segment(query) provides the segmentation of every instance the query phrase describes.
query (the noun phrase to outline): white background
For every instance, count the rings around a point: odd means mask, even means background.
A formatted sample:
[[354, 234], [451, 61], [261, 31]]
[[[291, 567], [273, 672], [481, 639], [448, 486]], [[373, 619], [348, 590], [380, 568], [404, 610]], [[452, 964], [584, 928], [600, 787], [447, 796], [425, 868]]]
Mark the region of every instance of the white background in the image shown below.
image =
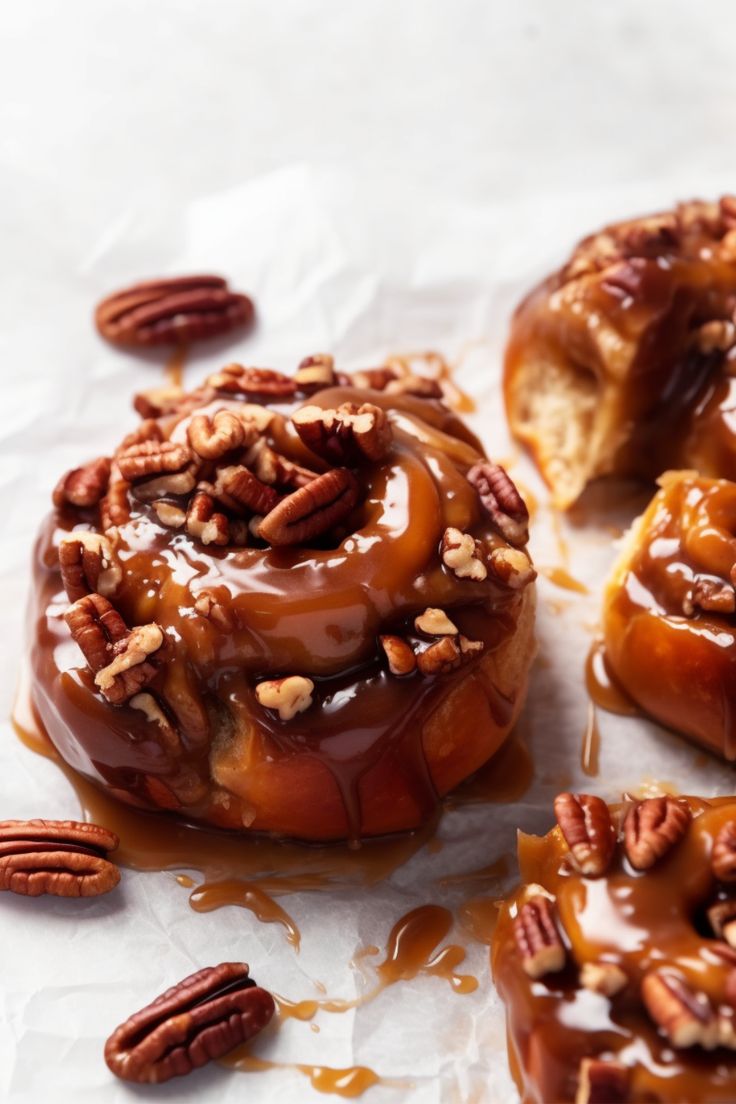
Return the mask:
[[[483, 403], [476, 424], [493, 452], [506, 449], [496, 384], [508, 313], [522, 291], [582, 234], [608, 218], [736, 186], [735, 14], [729, 2], [435, 2], [123, 2], [31, 0], [0, 12], [0, 493], [0, 640], [0, 712], [10, 712], [20, 653], [29, 546], [56, 476], [83, 456], [108, 448], [131, 423], [128, 394], [160, 380], [159, 362], [142, 363], [105, 348], [93, 335], [88, 316], [100, 295], [131, 277], [200, 268], [222, 270], [259, 302], [260, 331], [235, 354], [289, 369], [304, 352], [333, 347], [350, 367], [397, 348], [434, 345], [453, 355], [468, 341], [484, 340], [484, 350], [464, 375]], [[0, 1092], [12, 1100], [243, 1099], [320, 1100], [293, 1071], [245, 1076], [209, 1071], [158, 1092], [114, 1086], [99, 1058], [102, 1042], [114, 1023], [191, 969], [225, 957], [249, 957], [259, 978], [294, 997], [315, 995], [307, 979], [324, 975], [325, 923], [339, 921], [329, 938], [338, 951], [330, 991], [348, 996], [357, 984], [344, 967], [357, 945], [380, 941], [403, 910], [432, 897], [435, 874], [487, 863], [510, 846], [514, 824], [544, 825], [554, 790], [574, 780], [585, 704], [577, 690], [601, 578], [610, 559], [610, 537], [577, 535], [570, 568], [595, 590], [588, 603], [541, 583], [540, 642], [546, 665], [537, 670], [526, 726], [539, 763], [537, 783], [525, 801], [505, 818], [492, 809], [447, 818], [445, 850], [368, 898], [342, 893], [333, 903], [288, 899], [306, 934], [298, 963], [274, 926], [265, 929], [240, 909], [194, 917], [170, 875], [127, 875], [117, 902], [85, 902], [77, 912], [53, 902], [0, 901]], [[342, 1067], [356, 1060], [413, 1082], [413, 1090], [372, 1089], [370, 1101], [513, 1101], [505, 1068], [502, 1019], [488, 980], [485, 949], [469, 946], [468, 969], [482, 980], [475, 997], [455, 997], [435, 978], [399, 986], [356, 1017], [323, 1017], [320, 1035], [292, 1023], [270, 1056]], [[692, 749], [640, 722], [603, 719], [601, 793], [650, 773], [694, 788]], [[0, 816], [76, 815], [74, 797], [55, 771], [17, 746], [5, 725], [0, 753]], [[696, 788], [708, 793], [729, 786], [730, 774], [701, 764]], [[555, 557], [543, 511], [532, 546], [540, 563]], [[194, 383], [219, 353], [210, 350], [189, 366], [187, 380]]]

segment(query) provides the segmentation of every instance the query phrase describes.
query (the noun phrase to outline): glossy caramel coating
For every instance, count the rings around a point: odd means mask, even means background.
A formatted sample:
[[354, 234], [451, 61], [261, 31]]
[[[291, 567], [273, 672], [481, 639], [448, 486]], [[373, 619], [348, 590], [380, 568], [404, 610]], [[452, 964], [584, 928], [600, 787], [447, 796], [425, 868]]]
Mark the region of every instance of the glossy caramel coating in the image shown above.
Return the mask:
[[[64, 623], [65, 599], [56, 562], [58, 541], [73, 527], [100, 532], [100, 511], [59, 507], [44, 525], [36, 550], [32, 607], [34, 702], [54, 744], [70, 765], [123, 800], [146, 807], [161, 807], [217, 826], [317, 840], [372, 835], [415, 827], [430, 815], [438, 798], [483, 764], [502, 744], [521, 708], [533, 649], [534, 587], [513, 588], [489, 573], [484, 581], [457, 577], [441, 560], [442, 534], [449, 525], [474, 535], [487, 555], [506, 546], [464, 475], [483, 455], [475, 437], [438, 400], [341, 386], [311, 394], [305, 402], [327, 409], [368, 400], [388, 413], [393, 437], [387, 455], [354, 468], [361, 492], [356, 507], [337, 530], [304, 546], [272, 547], [251, 537], [247, 547], [207, 545], [161, 522], [152, 504], [127, 495], [130, 519], [105, 530], [123, 575], [112, 601], [129, 627], [155, 622], [163, 631], [167, 646], [148, 689], [171, 721], [174, 737], [128, 703], [114, 708], [101, 696]], [[427, 607], [443, 609], [466, 638], [483, 643], [482, 653], [435, 677], [391, 675], [378, 638], [389, 632], [421, 645], [412, 623]], [[292, 675], [314, 682], [313, 704], [288, 721], [261, 705], [254, 690], [260, 682]], [[320, 473], [328, 466], [304, 447], [288, 418], [299, 402], [275, 404], [265, 440], [283, 457]], [[192, 410], [189, 402], [184, 413], [164, 413], [157, 421], [170, 441], [185, 441]], [[242, 409], [242, 401], [227, 394], [215, 397], [204, 389], [194, 413]], [[218, 603], [215, 618], [196, 605], [204, 590]]]
[[542, 282], [524, 300], [515, 312], [506, 353], [504, 386], [508, 417], [513, 432], [529, 449], [560, 508], [568, 508], [593, 478], [613, 474], [653, 479], [668, 468], [694, 468], [708, 475], [736, 478], [736, 439], [731, 414], [736, 396], [736, 381], [733, 377], [736, 293], [736, 199], [727, 195], [718, 203], [691, 202], [679, 205], [674, 211], [615, 224], [581, 242], [563, 267]]
[[688, 471], [666, 473], [651, 503], [627, 535], [621, 555], [606, 586], [602, 610], [606, 663], [615, 679], [640, 708], [665, 725], [689, 737], [732, 762], [736, 757], [736, 621], [732, 575], [736, 554], [736, 484], [723, 480], [706, 479]]
[[[608, 870], [602, 877], [588, 878], [578, 872], [559, 826], [543, 837], [522, 835], [518, 847], [523, 886], [504, 903], [494, 937], [492, 959], [494, 981], [506, 1006], [510, 1061], [523, 1104], [577, 1101], [582, 1059], [591, 1058], [624, 1065], [627, 1087], [622, 1099], [631, 1104], [662, 1102], [725, 1104], [736, 1099], [736, 1052], [728, 1047], [674, 1046], [653, 1021], [640, 996], [644, 975], [664, 969], [680, 977], [728, 1024], [733, 1016], [731, 981], [735, 955], [725, 941], [716, 937], [706, 918], [708, 906], [732, 892], [717, 881], [710, 865], [714, 842], [723, 825], [736, 819], [736, 798], [681, 798], [693, 816], [685, 835], [652, 868], [638, 873], [629, 863], [621, 840]], [[514, 918], [531, 891], [554, 897], [556, 921], [567, 951], [563, 971], [534, 980], [524, 970], [514, 935]], [[586, 965], [604, 963], [623, 971], [624, 985], [611, 997], [582, 985]], [[628, 806], [610, 806], [614, 824], [619, 828]]]

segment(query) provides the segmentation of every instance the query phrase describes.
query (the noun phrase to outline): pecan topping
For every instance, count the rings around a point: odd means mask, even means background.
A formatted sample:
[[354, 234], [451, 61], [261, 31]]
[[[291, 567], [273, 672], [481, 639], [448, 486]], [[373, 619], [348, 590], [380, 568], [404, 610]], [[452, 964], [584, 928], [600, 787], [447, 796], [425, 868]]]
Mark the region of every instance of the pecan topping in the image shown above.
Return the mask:
[[107, 1065], [114, 1074], [124, 1080], [141, 1083], [159, 1083], [184, 1075], [220, 1057], [253, 1037], [268, 1024], [276, 1007], [270, 994], [256, 985], [248, 976], [248, 966], [243, 963], [224, 963], [196, 972], [168, 990], [117, 1028], [107, 1040], [104, 1053]]
[[237, 364], [230, 364], [208, 378], [207, 385], [219, 392], [232, 394], [266, 398], [275, 401], [288, 399], [296, 393], [297, 386], [295, 381], [277, 370], [247, 367]]
[[103, 536], [93, 533], [79, 531], [62, 538], [58, 552], [62, 581], [70, 602], [74, 602], [93, 591], [106, 597], [113, 594], [122, 580], [122, 570], [114, 558], [109, 541]]
[[199, 540], [205, 545], [213, 544], [223, 546], [229, 543], [230, 536], [228, 519], [225, 515], [215, 510], [215, 502], [209, 494], [203, 491], [198, 491], [190, 500], [186, 515], [186, 530], [188, 534]]
[[247, 468], [241, 465], [237, 465], [219, 469], [213, 493], [218, 500], [235, 513], [242, 513], [266, 514], [274, 508], [279, 501], [279, 496], [273, 489], [265, 484]]
[[507, 472], [499, 465], [490, 461], [482, 461], [472, 467], [467, 474], [467, 479], [478, 493], [481, 501], [492, 521], [509, 544], [522, 545], [528, 541], [528, 525], [529, 517], [527, 507]]
[[314, 684], [311, 679], [300, 676], [289, 676], [281, 679], [265, 681], [257, 685], [255, 691], [257, 700], [263, 707], [277, 711], [281, 720], [290, 720], [297, 714], [303, 712], [311, 706]]
[[165, 278], [141, 282], [109, 296], [100, 303], [95, 312], [95, 322], [100, 335], [116, 345], [141, 346], [183, 344], [219, 335], [252, 322], [254, 315], [253, 302], [245, 295], [230, 291], [225, 280], [216, 275]]
[[204, 589], [197, 594], [194, 607], [201, 616], [206, 618], [223, 631], [228, 633], [232, 632], [237, 625], [237, 618], [231, 606], [219, 598], [216, 591]]
[[181, 745], [178, 735], [166, 714], [157, 700], [151, 693], [142, 692], [133, 696], [128, 703], [131, 707], [143, 712], [148, 721], [157, 725], [161, 731], [165, 745], [173, 750], [179, 749]]
[[140, 416], [147, 420], [155, 419], [168, 414], [177, 413], [185, 397], [185, 392], [180, 386], [169, 386], [154, 388], [135, 394], [133, 401], [133, 407]]
[[685, 834], [691, 819], [689, 808], [669, 795], [639, 801], [629, 809], [624, 824], [624, 844], [627, 856], [632, 866], [638, 870], [648, 869], [663, 857]]
[[716, 352], [725, 354], [736, 342], [736, 327], [732, 321], [726, 320], [714, 319], [700, 326], [694, 335], [696, 346], [699, 352], [706, 356]]
[[132, 446], [118, 454], [117, 461], [122, 478], [132, 483], [161, 475], [179, 472], [192, 461], [191, 451], [184, 445], [169, 441], [148, 440]]
[[164, 527], [177, 529], [183, 527], [186, 521], [186, 512], [180, 507], [173, 503], [163, 500], [158, 500], [151, 503], [159, 521]]
[[570, 849], [573, 860], [582, 874], [588, 877], [600, 877], [606, 872], [612, 859], [615, 846], [615, 834], [608, 806], [600, 797], [587, 794], [574, 794], [565, 792], [557, 796], [554, 803], [555, 815], [561, 831]]
[[721, 827], [714, 841], [711, 857], [711, 865], [716, 878], [723, 882], [736, 882], [736, 821], [728, 821]]
[[58, 508], [68, 505], [80, 508], [87, 508], [98, 504], [106, 492], [111, 470], [111, 460], [106, 457], [99, 457], [83, 466], [66, 473], [57, 483], [52, 496], [53, 504]]
[[414, 620], [414, 624], [417, 631], [433, 636], [457, 635], [459, 630], [442, 609], [428, 608]]
[[295, 376], [295, 381], [300, 391], [307, 394], [312, 394], [318, 391], [335, 385], [336, 381], [333, 357], [328, 354], [314, 354], [303, 359], [300, 363]]
[[703, 576], [696, 576], [691, 590], [685, 597], [683, 601], [683, 613], [687, 616], [692, 616], [696, 608], [709, 612], [732, 613], [736, 610], [736, 592], [733, 586], [719, 579], [715, 579]]
[[322, 475], [281, 500], [264, 518], [259, 527], [259, 537], [275, 546], [302, 544], [323, 535], [350, 513], [356, 504], [358, 496], [358, 484], [354, 476], [347, 469], [337, 468]]
[[379, 368], [362, 370], [352, 373], [351, 380], [352, 384], [357, 388], [384, 391], [391, 382], [397, 379], [397, 372], [388, 366]]
[[717, 1021], [707, 996], [703, 993], [694, 991], [683, 978], [672, 972], [656, 971], [645, 975], [641, 987], [641, 996], [647, 1011], [652, 1019], [676, 1048], [685, 1048], [697, 1045], [710, 1049], [717, 1045]]
[[484, 650], [483, 642], [473, 641], [461, 636], [443, 636], [418, 655], [417, 664], [422, 675], [431, 676], [447, 673], [471, 659]]
[[488, 567], [491, 575], [501, 583], [513, 590], [523, 588], [536, 578], [536, 573], [527, 554], [523, 550], [512, 548], [495, 548], [490, 557]]
[[107, 493], [100, 503], [100, 520], [102, 529], [106, 531], [111, 528], [125, 525], [130, 519], [131, 514], [129, 496], [130, 484], [120, 478], [117, 466], [114, 466]]
[[438, 380], [412, 375], [408, 375], [388, 382], [385, 388], [387, 394], [401, 395], [405, 394], [425, 399], [441, 399], [444, 395]]
[[304, 406], [293, 414], [292, 422], [300, 438], [311, 451], [331, 463], [338, 465], [358, 463], [366, 459], [377, 461], [383, 458], [389, 450], [392, 439], [392, 430], [385, 413], [381, 408], [369, 403], [345, 403], [334, 409], [325, 410], [315, 405]]
[[601, 962], [588, 962], [583, 964], [580, 974], [580, 982], [583, 987], [589, 990], [606, 996], [610, 998], [622, 990], [628, 983], [628, 977], [622, 969], [613, 963]]
[[245, 458], [246, 465], [254, 470], [257, 477], [264, 483], [292, 489], [304, 486], [318, 478], [318, 474], [297, 464], [276, 452], [261, 439], [254, 445]]
[[444, 531], [442, 542], [442, 561], [459, 578], [466, 578], [476, 581], [484, 581], [487, 577], [487, 569], [480, 555], [480, 546], [470, 534], [462, 533], [458, 528], [450, 527]]
[[82, 651], [88, 664], [95, 675], [95, 681], [111, 704], [121, 704], [139, 692], [156, 675], [156, 667], [150, 658], [163, 644], [163, 633], [156, 624], [141, 626], [129, 631], [122, 617], [106, 599], [98, 594], [90, 594], [75, 602], [66, 612], [65, 619], [72, 636]]
[[387, 658], [389, 670], [392, 674], [400, 677], [411, 674], [416, 668], [417, 663], [415, 654], [409, 644], [399, 636], [389, 634], [378, 637], [380, 644]]
[[245, 444], [252, 444], [257, 432], [254, 425], [251, 441], [246, 442], [245, 422], [232, 412], [225, 410], [220, 410], [211, 417], [205, 414], [198, 414], [192, 418], [187, 430], [188, 441], [194, 452], [204, 459], [218, 459], [227, 453]]
[[736, 948], [736, 899], [732, 899], [718, 902], [709, 908], [707, 914], [709, 922], [714, 933], [718, 938], [722, 938], [731, 948]]
[[575, 1104], [627, 1104], [629, 1097], [630, 1070], [623, 1064], [613, 1060], [602, 1060], [595, 1058], [585, 1058], [580, 1063], [577, 1093], [575, 1099]]
[[105, 857], [117, 848], [119, 841], [115, 834], [98, 825], [71, 821], [39, 820], [25, 821], [13, 820], [0, 822], [0, 889], [28, 896], [47, 894], [65, 897], [89, 897], [108, 892], [116, 886], [120, 879], [119, 869]]
[[513, 922], [513, 927], [516, 943], [522, 958], [522, 967], [529, 977], [536, 979], [550, 973], [558, 972], [564, 968], [566, 956], [565, 949], [557, 929], [553, 910], [554, 906], [549, 898], [540, 894], [532, 897], [521, 906]]

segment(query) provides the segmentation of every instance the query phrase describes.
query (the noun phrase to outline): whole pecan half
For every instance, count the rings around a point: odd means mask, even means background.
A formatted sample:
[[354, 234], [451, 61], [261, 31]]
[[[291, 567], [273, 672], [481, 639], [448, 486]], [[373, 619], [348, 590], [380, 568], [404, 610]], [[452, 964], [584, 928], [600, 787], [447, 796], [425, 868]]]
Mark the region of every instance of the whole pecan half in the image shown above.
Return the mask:
[[275, 546], [301, 544], [316, 538], [327, 532], [350, 513], [358, 500], [358, 484], [351, 472], [343, 468], [337, 468], [319, 476], [308, 484], [282, 499], [263, 519], [259, 527], [259, 537]]
[[709, 1049], [717, 1044], [717, 1020], [707, 996], [703, 993], [693, 990], [686, 980], [674, 972], [661, 970], [648, 973], [644, 978], [641, 985], [642, 1000], [651, 1018], [668, 1038], [674, 1047], [683, 1048], [699, 1045]]
[[624, 846], [629, 861], [636, 870], [647, 870], [663, 857], [684, 835], [691, 821], [691, 815], [688, 807], [668, 794], [635, 803], [628, 811], [624, 824]]
[[157, 476], [179, 472], [192, 461], [192, 454], [189, 448], [185, 445], [170, 441], [148, 440], [131, 446], [118, 454], [117, 461], [122, 478], [132, 483]]
[[122, 579], [122, 569], [113, 555], [109, 541], [99, 534], [79, 531], [67, 535], [60, 541], [58, 553], [62, 582], [71, 603], [92, 592], [96, 592], [108, 597], [114, 593]]
[[300, 438], [311, 451], [331, 463], [338, 465], [359, 463], [366, 460], [378, 461], [384, 457], [390, 448], [392, 439], [392, 429], [384, 410], [370, 403], [345, 403], [334, 409], [323, 409], [314, 405], [305, 406], [292, 415], [292, 422]]
[[53, 504], [58, 508], [68, 505], [80, 508], [86, 508], [98, 504], [106, 492], [111, 470], [111, 460], [107, 457], [99, 457], [81, 467], [68, 472], [59, 480], [52, 494]]
[[105, 497], [100, 501], [99, 508], [101, 528], [106, 531], [111, 528], [125, 525], [131, 518], [131, 508], [129, 494], [131, 487], [121, 476], [116, 462], [112, 468], [109, 483]]
[[529, 514], [526, 505], [508, 474], [501, 465], [488, 461], [482, 461], [471, 467], [467, 474], [467, 479], [478, 493], [481, 501], [492, 521], [509, 544], [519, 546], [527, 543]]
[[193, 416], [187, 430], [187, 435], [190, 446], [203, 459], [218, 459], [227, 453], [245, 444], [245, 423], [233, 413], [226, 410], [219, 410], [212, 417], [202, 414]]
[[230, 538], [229, 523], [225, 515], [215, 510], [215, 501], [209, 494], [203, 491], [198, 491], [189, 501], [185, 521], [187, 533], [200, 541], [206, 546], [212, 544], [220, 546], [228, 545]]
[[304, 358], [300, 363], [294, 378], [300, 392], [307, 394], [313, 394], [318, 391], [335, 385], [337, 381], [334, 369], [334, 358], [328, 354], [315, 354]]
[[249, 978], [248, 966], [243, 963], [224, 963], [195, 972], [168, 990], [117, 1028], [106, 1041], [104, 1053], [106, 1062], [113, 1074], [125, 1080], [140, 1083], [160, 1083], [185, 1074], [219, 1058], [256, 1035], [269, 1023], [275, 1008], [273, 997]]
[[714, 841], [711, 857], [711, 865], [716, 878], [723, 882], [736, 882], [736, 821], [728, 821], [721, 827]]
[[242, 366], [238, 364], [230, 364], [208, 378], [207, 385], [217, 391], [231, 394], [265, 398], [274, 401], [285, 400], [293, 396], [297, 390], [297, 382], [276, 370]]
[[572, 857], [582, 874], [589, 877], [601, 877], [609, 867], [615, 847], [615, 833], [608, 806], [600, 797], [587, 794], [574, 794], [566, 792], [555, 797], [554, 807], [556, 818], [561, 831], [570, 849]]
[[155, 661], [151, 658], [162, 646], [165, 637], [157, 624], [149, 624], [129, 630], [121, 616], [108, 600], [95, 592], [82, 598], [69, 607], [64, 616], [73, 638], [82, 651], [89, 666], [95, 675], [95, 682], [111, 704], [122, 704], [136, 694], [155, 677], [157, 670]]
[[14, 820], [0, 822], [0, 889], [28, 896], [47, 894], [65, 897], [88, 897], [106, 893], [115, 887], [120, 879], [119, 870], [106, 856], [118, 847], [119, 839], [115, 834], [98, 825], [73, 821], [54, 821], [37, 819], [28, 821]]
[[566, 956], [565, 949], [556, 926], [553, 902], [545, 896], [539, 894], [532, 897], [521, 906], [513, 922], [513, 930], [517, 946], [521, 956], [523, 969], [532, 978], [539, 978], [549, 973], [558, 972], [564, 968]]
[[630, 1071], [623, 1063], [613, 1060], [603, 1060], [595, 1058], [584, 1058], [580, 1064], [578, 1079], [578, 1088], [574, 1104], [627, 1104], [629, 1097]]
[[279, 501], [279, 496], [275, 490], [264, 483], [246, 467], [241, 464], [218, 469], [213, 495], [224, 505], [233, 512], [240, 515], [245, 513], [266, 514], [276, 506]]
[[305, 486], [318, 477], [318, 473], [299, 465], [278, 453], [267, 444], [264, 439], [259, 439], [245, 457], [245, 462], [248, 467], [252, 467], [257, 477], [264, 483], [292, 489]]
[[95, 310], [95, 322], [100, 335], [114, 344], [128, 346], [174, 345], [187, 343], [219, 335], [252, 322], [254, 315], [253, 302], [245, 295], [232, 292], [223, 278], [211, 275], [196, 275], [184, 277], [172, 277], [140, 282], [105, 298]]

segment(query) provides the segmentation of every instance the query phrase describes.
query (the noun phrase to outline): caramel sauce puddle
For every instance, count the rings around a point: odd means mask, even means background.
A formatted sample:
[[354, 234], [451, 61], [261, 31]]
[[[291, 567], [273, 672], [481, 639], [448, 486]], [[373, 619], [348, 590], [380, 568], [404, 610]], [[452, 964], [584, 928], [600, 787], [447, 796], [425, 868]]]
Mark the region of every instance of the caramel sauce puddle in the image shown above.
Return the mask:
[[242, 1048], [238, 1048], [226, 1058], [221, 1060], [221, 1064], [242, 1072], [263, 1072], [271, 1070], [288, 1069], [296, 1070], [308, 1077], [313, 1088], [318, 1092], [337, 1095], [347, 1098], [355, 1098], [361, 1095], [368, 1089], [377, 1085], [405, 1089], [411, 1086], [405, 1081], [382, 1078], [367, 1066], [355, 1066], [342, 1069], [298, 1063], [281, 1063], [261, 1058], [251, 1054]]

